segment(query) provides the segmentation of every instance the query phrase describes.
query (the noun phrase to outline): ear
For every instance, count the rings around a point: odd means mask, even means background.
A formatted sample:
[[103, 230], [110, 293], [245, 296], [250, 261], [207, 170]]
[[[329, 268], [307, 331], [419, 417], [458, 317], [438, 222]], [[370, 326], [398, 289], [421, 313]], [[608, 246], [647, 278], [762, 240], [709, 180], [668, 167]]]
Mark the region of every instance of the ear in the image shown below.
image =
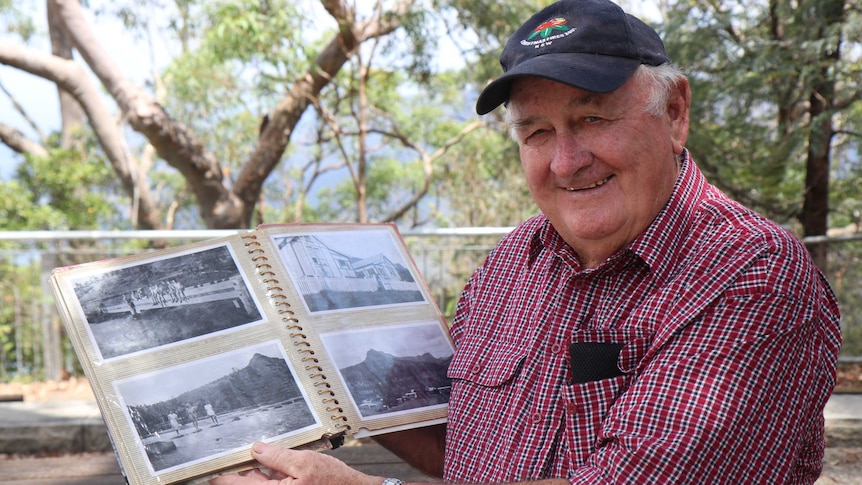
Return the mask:
[[670, 125], [673, 148], [675, 154], [682, 154], [688, 135], [691, 94], [690, 87], [687, 79], [683, 78], [676, 83], [668, 100], [667, 114]]

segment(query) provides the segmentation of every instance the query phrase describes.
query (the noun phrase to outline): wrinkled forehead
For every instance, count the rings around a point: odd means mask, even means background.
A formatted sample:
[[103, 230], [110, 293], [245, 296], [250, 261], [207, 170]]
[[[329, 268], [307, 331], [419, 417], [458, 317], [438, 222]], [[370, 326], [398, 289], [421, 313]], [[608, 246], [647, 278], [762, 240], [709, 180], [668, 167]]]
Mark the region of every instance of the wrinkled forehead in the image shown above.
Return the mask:
[[507, 106], [509, 111], [523, 111], [531, 105], [540, 103], [549, 104], [555, 107], [569, 109], [610, 107], [623, 105], [631, 107], [635, 107], [645, 104], [648, 93], [647, 86], [638, 77], [634, 76], [619, 88], [607, 93], [599, 93], [585, 90], [551, 80], [538, 77], [524, 77], [514, 80], [510, 92], [510, 96]]

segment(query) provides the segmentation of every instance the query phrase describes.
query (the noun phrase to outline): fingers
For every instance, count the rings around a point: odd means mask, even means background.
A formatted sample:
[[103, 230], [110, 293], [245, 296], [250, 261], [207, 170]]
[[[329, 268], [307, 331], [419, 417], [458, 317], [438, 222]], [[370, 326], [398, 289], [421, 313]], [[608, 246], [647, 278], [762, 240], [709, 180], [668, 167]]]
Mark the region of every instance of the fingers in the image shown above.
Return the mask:
[[264, 470], [257, 468], [251, 470], [223, 475], [210, 480], [209, 485], [249, 485], [267, 483], [277, 484], [282, 479], [295, 476], [286, 472], [290, 468], [297, 468], [293, 464], [296, 452], [285, 448], [274, 446], [269, 446], [263, 443], [256, 443], [252, 448], [252, 456], [261, 465]]
[[271, 446], [261, 442], [256, 442], [252, 448], [252, 454], [253, 458], [263, 465], [277, 472], [280, 472], [286, 476], [297, 476], [289, 470], [293, 464], [298, 461], [296, 456], [304, 452], [301, 452], [277, 446]]
[[242, 472], [235, 474], [229, 474], [220, 476], [208, 481], [209, 485], [251, 485], [265, 483], [271, 480], [271, 478], [256, 468], [251, 470]]
[[343, 462], [334, 457], [314, 451], [299, 451], [258, 442], [252, 446], [252, 456], [266, 472], [255, 470], [237, 475], [227, 475], [211, 480], [210, 485], [248, 485], [266, 483], [275, 484], [332, 485], [349, 484], [353, 485], [378, 484], [382, 482], [382, 478], [369, 476], [351, 468]]

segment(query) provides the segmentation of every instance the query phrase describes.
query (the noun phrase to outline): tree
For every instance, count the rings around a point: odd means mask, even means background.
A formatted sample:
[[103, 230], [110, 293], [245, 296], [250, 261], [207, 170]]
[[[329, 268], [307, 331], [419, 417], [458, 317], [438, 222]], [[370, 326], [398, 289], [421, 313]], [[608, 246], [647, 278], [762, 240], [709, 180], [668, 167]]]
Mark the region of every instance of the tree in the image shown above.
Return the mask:
[[[209, 228], [250, 227], [255, 205], [260, 199], [264, 182], [281, 160], [302, 114], [310, 107], [364, 42], [391, 34], [410, 12], [411, 2], [404, 0], [396, 2], [387, 10], [380, 8], [366, 18], [360, 18], [348, 2], [325, 0], [320, 3], [338, 27], [308, 64], [307, 68], [295, 77], [289, 89], [267, 115], [254, 148], [233, 180], [227, 180], [221, 163], [194, 132], [171, 116], [152, 94], [130, 82], [107, 55], [93, 34], [76, 0], [49, 0], [48, 7], [51, 28], [62, 33], [51, 37], [59, 44], [70, 44], [112, 97], [129, 126], [145, 137], [159, 158], [181, 173], [196, 200], [202, 218]], [[145, 166], [133, 156], [120, 128], [114, 120], [96, 86], [91, 83], [85, 70], [79, 63], [64, 57], [69, 51], [60, 49], [51, 55], [3, 40], [0, 44], [0, 62], [55, 82], [63, 92], [70, 93], [86, 115], [97, 139], [127, 195], [134, 202], [138, 227], [153, 229], [164, 227], [162, 212], [156, 202]], [[226, 2], [240, 11], [252, 13], [239, 19], [247, 22], [233, 25], [234, 34], [256, 35], [261, 19], [278, 18], [278, 9], [290, 10], [285, 2], [250, 1], [245, 4]], [[196, 2], [177, 2], [182, 7], [194, 7]], [[223, 33], [231, 27], [222, 23]], [[12, 146], [9, 138], [4, 136], [3, 141]]]
[[[481, 120], [465, 121], [458, 117], [456, 84], [444, 74], [435, 76], [435, 89], [403, 89], [411, 84], [399, 70], [375, 68], [374, 57], [386, 54], [378, 52], [383, 47], [375, 40], [366, 53], [358, 52], [340, 78], [333, 81], [333, 86], [315, 105], [317, 125], [314, 143], [318, 153], [304, 167], [307, 183], [302, 192], [306, 194], [319, 177], [328, 171], [346, 168], [349, 176], [345, 181], [321, 193], [316, 207], [319, 217], [328, 220], [341, 220], [354, 209], [352, 220], [360, 222], [378, 221], [393, 222], [401, 220], [413, 228], [428, 222], [435, 216], [436, 209], [423, 211], [418, 203], [431, 193], [439, 174], [440, 160], [468, 134], [485, 126]], [[303, 201], [301, 197], [297, 202], [293, 220], [302, 220]]]
[[[309, 21], [308, 6], [284, 0], [223, 0], [218, 2], [146, 0], [133, 7], [124, 4], [92, 5], [93, 12], [125, 19], [129, 35], [138, 35], [152, 44], [152, 31], [169, 32], [181, 50], [164, 72], [154, 73], [150, 84], [137, 86], [127, 79], [99, 45], [76, 0], [48, 1], [52, 51], [50, 55], [7, 40], [0, 41], [0, 63], [54, 81], [64, 99], [62, 141], [84, 118], [126, 196], [133, 227], [148, 229], [203, 225], [213, 228], [247, 227], [265, 219], [270, 222], [322, 217], [344, 219], [349, 212], [354, 220], [399, 220], [413, 226], [432, 221], [450, 225], [447, 196], [436, 191], [453, 188], [439, 177], [458, 177], [462, 166], [468, 175], [493, 173], [471, 171], [471, 163], [494, 165], [487, 154], [458, 152], [467, 158], [452, 164], [453, 148], [471, 132], [505, 132], [495, 115], [478, 121], [470, 107], [479, 86], [498, 73], [498, 48], [513, 27], [537, 2], [505, 4], [448, 0], [427, 4], [405, 0], [381, 2], [357, 12], [346, 1], [322, 0], [316, 10], [329, 14], [331, 31]], [[430, 68], [441, 33], [450, 36], [468, 61], [462, 73], [441, 73]], [[32, 153], [46, 139], [30, 140], [0, 120], [0, 140], [20, 153]], [[171, 8], [175, 13], [166, 25], [147, 13]], [[87, 72], [94, 73], [116, 106], [106, 100]], [[144, 137], [128, 136], [116, 116]]]
[[[858, 154], [858, 137], [852, 128], [862, 120], [857, 115], [862, 86], [859, 81], [860, 61], [859, 12], [843, 0], [818, 0], [753, 2], [681, 0], [670, 7], [665, 28], [668, 48], [675, 61], [689, 71], [693, 89], [692, 134], [689, 145], [705, 170], [728, 194], [781, 222], [799, 224], [803, 236], [826, 235], [831, 214], [842, 224], [849, 220], [830, 209], [830, 199], [859, 198], [855, 193], [840, 194], [830, 190], [830, 180], [852, 173]], [[808, 245], [819, 267], [826, 269], [826, 252], [823, 244]]]

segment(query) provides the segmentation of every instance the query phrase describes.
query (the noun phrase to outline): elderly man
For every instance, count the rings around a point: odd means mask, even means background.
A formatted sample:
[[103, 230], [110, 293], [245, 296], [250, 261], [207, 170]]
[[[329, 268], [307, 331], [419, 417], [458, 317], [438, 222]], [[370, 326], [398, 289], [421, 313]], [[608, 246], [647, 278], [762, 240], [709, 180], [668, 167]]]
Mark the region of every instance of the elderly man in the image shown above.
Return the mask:
[[[526, 182], [542, 213], [521, 224], [502, 240], [468, 282], [458, 306], [451, 331], [457, 350], [448, 374], [453, 379], [448, 424], [385, 435], [379, 441], [415, 465], [452, 483], [811, 484], [820, 474], [824, 443], [822, 410], [832, 390], [840, 341], [838, 308], [833, 293], [799, 241], [785, 230], [728, 198], [705, 180], [685, 146], [689, 125], [690, 90], [686, 78], [672, 66], [657, 32], [607, 0], [563, 0], [540, 11], [515, 32], [500, 55], [504, 74], [485, 88], [476, 105], [482, 115], [505, 103], [512, 136], [518, 145]], [[401, 481], [364, 475], [327, 456], [257, 444], [252, 455], [287, 483], [382, 485]], [[268, 478], [256, 471], [244, 477], [223, 477], [214, 483], [251, 483]]]

